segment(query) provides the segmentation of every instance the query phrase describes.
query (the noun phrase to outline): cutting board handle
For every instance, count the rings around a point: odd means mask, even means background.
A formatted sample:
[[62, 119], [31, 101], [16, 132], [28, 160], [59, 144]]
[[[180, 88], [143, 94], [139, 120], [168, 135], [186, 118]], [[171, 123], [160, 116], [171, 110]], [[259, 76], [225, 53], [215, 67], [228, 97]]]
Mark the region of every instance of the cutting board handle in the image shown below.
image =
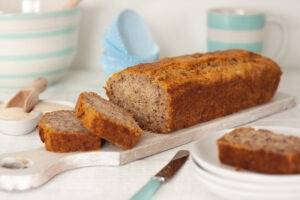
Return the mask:
[[[13, 153], [9, 153], [0, 155], [0, 188], [4, 190], [11, 191], [21, 191], [31, 189], [40, 186], [49, 180], [56, 175], [64, 171], [81, 167], [93, 166], [106, 165], [109, 163], [107, 159], [110, 157], [114, 157], [108, 152], [106, 153], [102, 151], [81, 152], [67, 153], [56, 153], [47, 151], [43, 148], [40, 148], [27, 151]], [[118, 165], [118, 163], [111, 163], [111, 165]]]

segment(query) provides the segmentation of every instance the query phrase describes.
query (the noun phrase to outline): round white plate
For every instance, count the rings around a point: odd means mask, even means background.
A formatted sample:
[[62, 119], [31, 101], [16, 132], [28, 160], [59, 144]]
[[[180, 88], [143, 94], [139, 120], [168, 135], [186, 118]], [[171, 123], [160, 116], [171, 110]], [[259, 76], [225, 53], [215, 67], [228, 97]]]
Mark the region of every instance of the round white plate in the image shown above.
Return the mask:
[[195, 171], [200, 177], [216, 184], [222, 185], [228, 187], [234, 188], [240, 190], [246, 190], [250, 192], [259, 193], [283, 194], [284, 193], [291, 194], [295, 195], [296, 193], [300, 198], [300, 184], [280, 184], [264, 183], [248, 182], [235, 180], [220, 176], [209, 172], [202, 168], [199, 164], [194, 161], [193, 162], [193, 166], [195, 170]]
[[[281, 193], [263, 192], [259, 192], [251, 191], [235, 187], [233, 187], [217, 183], [213, 181], [208, 179], [204, 176], [203, 176], [199, 173], [197, 173], [197, 178], [209, 192], [221, 198], [221, 199], [236, 200], [299, 200], [300, 198], [300, 193], [291, 193], [285, 192]], [[198, 168], [199, 167], [194, 164], [194, 168]]]
[[[194, 144], [192, 150], [192, 156], [194, 160], [206, 170], [214, 174], [224, 177], [241, 181], [252, 182], [278, 184], [286, 183], [287, 184], [300, 184], [300, 175], [272, 175], [252, 172], [245, 170], [241, 170], [237, 171], [235, 168], [221, 163], [218, 158], [218, 150], [217, 146], [216, 141], [226, 133], [234, 129], [229, 129], [221, 131], [215, 133], [211, 133]], [[283, 134], [300, 136], [300, 129], [291, 128], [287, 127], [265, 126], [258, 126], [253, 128], [266, 129], [279, 133]]]

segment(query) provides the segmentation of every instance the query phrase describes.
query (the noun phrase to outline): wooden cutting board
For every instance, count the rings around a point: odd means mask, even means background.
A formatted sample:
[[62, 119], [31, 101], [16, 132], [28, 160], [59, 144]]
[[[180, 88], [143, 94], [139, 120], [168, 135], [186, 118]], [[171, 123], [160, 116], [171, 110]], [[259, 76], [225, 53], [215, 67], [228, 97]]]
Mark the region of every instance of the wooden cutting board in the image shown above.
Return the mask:
[[145, 132], [141, 140], [137, 146], [131, 150], [123, 151], [107, 143], [104, 146], [101, 150], [81, 153], [55, 153], [49, 152], [42, 148], [34, 149], [27, 151], [4, 154], [0, 155], [0, 188], [9, 191], [18, 191], [25, 190], [37, 187], [43, 184], [49, 180], [54, 176], [64, 171], [80, 167], [104, 165], [105, 166], [118, 166], [173, 148], [193, 141], [199, 139], [207, 134], [218, 130], [230, 128], [252, 122], [256, 120], [293, 107], [296, 105], [294, 97], [285, 94], [278, 93], [270, 103], [258, 106], [224, 117], [177, 131], [170, 134], [156, 134], [149, 132]]

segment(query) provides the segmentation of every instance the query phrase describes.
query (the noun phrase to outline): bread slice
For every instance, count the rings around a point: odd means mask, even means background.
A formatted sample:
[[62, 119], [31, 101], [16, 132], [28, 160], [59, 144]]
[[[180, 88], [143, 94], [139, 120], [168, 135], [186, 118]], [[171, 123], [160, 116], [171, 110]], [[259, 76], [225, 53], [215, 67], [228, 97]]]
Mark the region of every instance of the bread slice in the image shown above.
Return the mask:
[[103, 138], [111, 143], [120, 147], [123, 149], [131, 149], [136, 145], [140, 138], [142, 133], [142, 129], [138, 125], [131, 114], [122, 108], [102, 98], [95, 93], [91, 92], [82, 92], [77, 100], [76, 111], [76, 115], [78, 119], [80, 119], [84, 126], [91, 132], [97, 136]]
[[140, 126], [144, 129], [160, 133], [166, 133], [220, 117], [251, 107], [270, 101], [275, 93], [280, 80], [281, 71], [278, 65], [270, 59], [255, 53], [243, 50], [228, 50], [226, 51], [213, 52], [202, 54], [197, 54], [168, 58], [152, 63], [140, 64], [126, 69], [112, 75], [108, 80], [105, 87], [109, 100], [132, 113]]
[[101, 138], [96, 136], [97, 135], [92, 134], [86, 129], [82, 126], [81, 122], [75, 117], [74, 111], [60, 110], [62, 111], [47, 112], [49, 113], [44, 114], [40, 120], [38, 127], [39, 129], [39, 134], [41, 139], [45, 144], [47, 151], [60, 152], [87, 151], [99, 149], [101, 146]]
[[280, 134], [276, 134], [268, 130], [261, 130], [263, 129], [256, 130], [253, 128], [238, 128], [226, 134], [221, 138], [217, 142], [219, 153], [219, 158], [222, 163], [236, 167], [258, 172], [273, 174], [289, 174], [300, 173], [300, 137], [290, 136]]

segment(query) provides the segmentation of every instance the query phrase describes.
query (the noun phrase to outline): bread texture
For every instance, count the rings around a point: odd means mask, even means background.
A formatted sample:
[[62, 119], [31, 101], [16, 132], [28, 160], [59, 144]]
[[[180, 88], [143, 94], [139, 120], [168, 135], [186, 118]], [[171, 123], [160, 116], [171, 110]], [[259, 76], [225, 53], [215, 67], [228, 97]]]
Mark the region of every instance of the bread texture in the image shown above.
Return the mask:
[[142, 134], [142, 129], [138, 125], [131, 114], [124, 109], [102, 98], [95, 93], [91, 92], [82, 92], [77, 100], [76, 111], [76, 115], [77, 117], [89, 131], [98, 136], [123, 149], [130, 149], [134, 147], [138, 142]]
[[144, 129], [161, 133], [166, 133], [223, 116], [254, 106], [270, 101], [275, 93], [280, 81], [281, 71], [278, 65], [270, 59], [255, 53], [242, 50], [228, 50], [224, 51], [201, 54], [202, 53], [170, 58], [166, 58], [154, 63], [141, 64], [131, 67], [112, 75], [108, 80], [105, 87], [109, 100], [132, 113], [139, 124]]
[[101, 138], [98, 137], [92, 134], [86, 129], [82, 126], [80, 121], [75, 117], [74, 111], [63, 111], [59, 111], [49, 112], [43, 115], [38, 125], [40, 138], [45, 143], [45, 147], [48, 151], [59, 152], [87, 151], [100, 149], [101, 145]]
[[219, 154], [219, 158], [222, 163], [233, 166], [239, 169], [240, 168], [263, 173], [274, 174], [291, 174], [300, 173], [300, 138], [298, 137], [274, 133], [268, 130], [261, 130], [263, 129], [256, 130], [253, 128], [238, 128], [226, 134], [221, 138], [217, 142]]

